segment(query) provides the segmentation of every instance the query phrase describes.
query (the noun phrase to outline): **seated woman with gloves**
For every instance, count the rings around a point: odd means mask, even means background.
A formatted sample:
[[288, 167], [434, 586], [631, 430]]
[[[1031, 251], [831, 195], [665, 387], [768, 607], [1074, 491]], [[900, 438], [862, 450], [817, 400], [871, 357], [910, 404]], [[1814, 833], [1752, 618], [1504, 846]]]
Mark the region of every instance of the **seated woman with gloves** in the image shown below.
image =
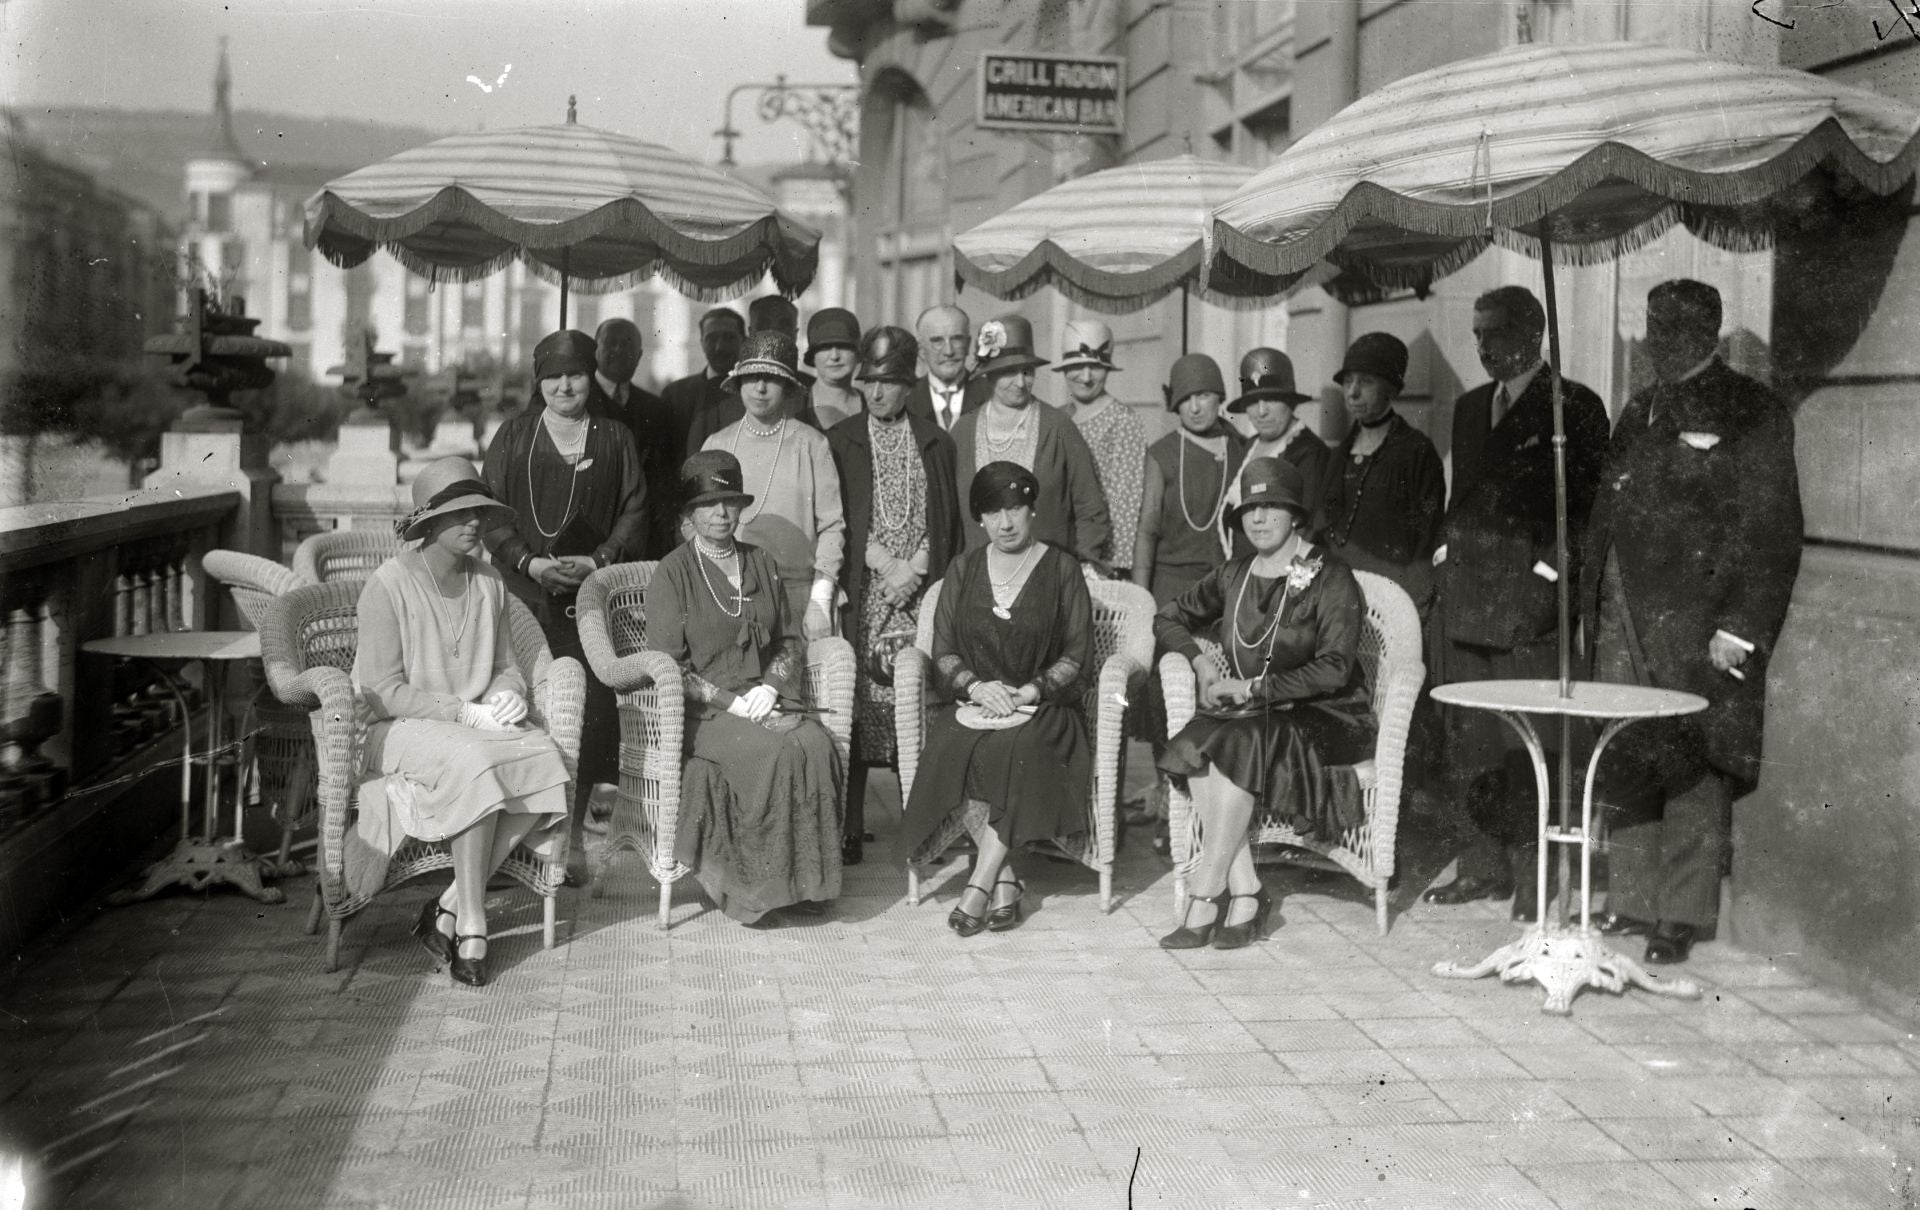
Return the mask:
[[[512, 522], [513, 510], [498, 501], [469, 461], [448, 457], [426, 467], [412, 485], [415, 510], [398, 527], [403, 540], [418, 542], [376, 568], [358, 601], [359, 639], [352, 679], [370, 716], [365, 752], [367, 773], [385, 778], [383, 799], [406, 836], [450, 843], [455, 877], [444, 895], [427, 903], [413, 931], [459, 982], [478, 987], [487, 981], [485, 891], [488, 878], [523, 841], [540, 848], [558, 845], [557, 824], [567, 816], [571, 782], [560, 751], [550, 736], [526, 724], [528, 684], [511, 648], [507, 590], [498, 572], [479, 558], [483, 522]], [[373, 800], [363, 786], [360, 809], [370, 810]]]
[[683, 464], [681, 496], [693, 537], [658, 563], [646, 595], [647, 646], [672, 658], [683, 669], [687, 711], [680, 820], [675, 852], [725, 914], [750, 926], [775, 927], [777, 908], [801, 915], [821, 915], [841, 888], [840, 762], [829, 735], [800, 695], [805, 647], [773, 557], [766, 549], [736, 540], [742, 510], [755, 502], [744, 487], [740, 463], [727, 451], [707, 449]]

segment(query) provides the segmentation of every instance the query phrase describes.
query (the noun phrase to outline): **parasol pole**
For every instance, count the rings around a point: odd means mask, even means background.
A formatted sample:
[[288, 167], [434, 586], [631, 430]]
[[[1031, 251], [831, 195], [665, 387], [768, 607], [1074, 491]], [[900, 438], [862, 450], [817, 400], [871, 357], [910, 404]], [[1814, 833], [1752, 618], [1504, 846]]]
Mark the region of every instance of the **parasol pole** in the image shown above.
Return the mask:
[[[1559, 696], [1563, 699], [1571, 698], [1570, 556], [1564, 403], [1561, 369], [1561, 347], [1551, 237], [1551, 215], [1542, 218], [1540, 240], [1549, 351], [1555, 481]], [[1560, 744], [1557, 773], [1559, 827], [1563, 833], [1571, 827], [1571, 716], [1559, 715]], [[1570, 895], [1571, 863], [1565, 844], [1558, 846], [1560, 895]], [[1542, 885], [1535, 901], [1543, 925], [1548, 910]], [[1565, 925], [1570, 900], [1556, 897], [1562, 905], [1561, 922]], [[1546, 856], [1543, 852], [1541, 876], [1543, 882]]]
[[[570, 249], [563, 247], [561, 261], [559, 330], [567, 330], [569, 291], [568, 286]], [[1563, 650], [1563, 683], [1565, 663]], [[1563, 621], [1564, 619], [1564, 602], [1563, 604]]]
[[1182, 356], [1186, 356], [1189, 351], [1189, 291], [1187, 285], [1183, 283], [1181, 287], [1181, 322]]

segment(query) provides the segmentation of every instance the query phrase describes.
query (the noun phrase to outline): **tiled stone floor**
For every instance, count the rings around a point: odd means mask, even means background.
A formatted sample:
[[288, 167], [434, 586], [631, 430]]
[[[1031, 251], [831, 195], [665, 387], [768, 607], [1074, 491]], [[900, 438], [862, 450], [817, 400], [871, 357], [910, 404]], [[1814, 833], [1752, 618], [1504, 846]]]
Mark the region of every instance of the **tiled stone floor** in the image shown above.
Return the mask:
[[1376, 936], [1370, 903], [1348, 879], [1275, 871], [1284, 923], [1267, 943], [1244, 951], [1164, 953], [1153, 942], [1169, 926], [1170, 878], [1138, 835], [1116, 876], [1121, 902], [1103, 918], [1091, 874], [1062, 864], [1035, 869], [1023, 928], [961, 940], [942, 927], [953, 884], [916, 909], [903, 903], [904, 878], [881, 860], [853, 869], [834, 918], [813, 926], [757, 933], [726, 922], [683, 883], [669, 933], [656, 928], [653, 883], [629, 856], [602, 899], [567, 893], [559, 947], [540, 950], [537, 910], [520, 890], [494, 895], [496, 983], [478, 992], [449, 984], [404, 932], [427, 888], [407, 887], [349, 925], [340, 972], [328, 976], [302, 927], [307, 891], [268, 909], [232, 895], [179, 896], [103, 913], [33, 957], [0, 995], [0, 1130], [41, 1168], [33, 1205], [85, 1207], [650, 1207], [707, 1210], [729, 1207], [1608, 1207], [1911, 1207], [1920, 1202], [1920, 1042], [1840, 996], [1727, 944], [1701, 945], [1687, 971], [1708, 987], [1702, 1002], [1587, 992], [1568, 1019], [1541, 1015], [1536, 988], [1432, 978], [1435, 960], [1480, 956], [1513, 934], [1493, 905], [1438, 909], [1415, 902], [1431, 871], [1406, 862], [1391, 934]]

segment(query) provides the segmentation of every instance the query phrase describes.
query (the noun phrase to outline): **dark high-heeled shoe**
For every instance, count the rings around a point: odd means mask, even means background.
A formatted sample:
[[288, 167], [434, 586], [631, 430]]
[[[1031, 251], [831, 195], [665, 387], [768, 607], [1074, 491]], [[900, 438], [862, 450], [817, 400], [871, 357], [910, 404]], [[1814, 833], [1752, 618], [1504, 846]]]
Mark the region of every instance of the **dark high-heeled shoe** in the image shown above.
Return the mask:
[[440, 964], [448, 964], [455, 956], [455, 942], [437, 928], [437, 921], [440, 916], [454, 917], [456, 913], [446, 910], [437, 898], [424, 903], [421, 914], [409, 931]]
[[474, 987], [484, 986], [488, 981], [487, 959], [484, 954], [475, 958], [468, 958], [458, 954], [458, 947], [462, 944], [471, 941], [487, 942], [487, 935], [461, 935], [454, 938], [454, 955], [449, 965], [450, 976], [457, 982]]
[[1245, 947], [1255, 940], [1264, 940], [1265, 926], [1274, 902], [1263, 889], [1253, 895], [1230, 895], [1229, 899], [1252, 899], [1256, 901], [1254, 913], [1248, 920], [1239, 924], [1223, 924], [1215, 930], [1211, 946], [1216, 949], [1231, 949]]
[[985, 918], [987, 928], [991, 931], [1005, 931], [1016, 927], [1022, 919], [1022, 900], [1024, 893], [1024, 883], [1017, 876], [1011, 879], [997, 879], [995, 885], [995, 893], [1002, 886], [1014, 886], [1014, 895], [1011, 902], [999, 905], [992, 905]]
[[1168, 949], [1185, 949], [1206, 947], [1211, 940], [1224, 914], [1225, 906], [1230, 898], [1230, 892], [1223, 890], [1219, 895], [1211, 897], [1194, 897], [1188, 904], [1188, 913], [1196, 903], [1210, 903], [1215, 905], [1216, 913], [1212, 920], [1196, 928], [1188, 926], [1183, 915], [1181, 927], [1159, 939], [1159, 946]]
[[[971, 937], [984, 929], [986, 924], [985, 918], [967, 913], [957, 904], [948, 917], [948, 927], [963, 937]], [[985, 900], [990, 900], [990, 888], [981, 888], [969, 882], [960, 894], [962, 902], [968, 890], [979, 891]]]

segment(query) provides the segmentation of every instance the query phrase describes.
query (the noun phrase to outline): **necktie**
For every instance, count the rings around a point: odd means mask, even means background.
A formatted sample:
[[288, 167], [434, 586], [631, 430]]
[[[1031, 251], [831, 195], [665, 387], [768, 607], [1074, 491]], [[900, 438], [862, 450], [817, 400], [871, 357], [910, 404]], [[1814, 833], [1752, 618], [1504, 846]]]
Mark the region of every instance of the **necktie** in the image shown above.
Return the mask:
[[1490, 428], [1497, 427], [1510, 407], [1510, 398], [1506, 384], [1500, 383], [1494, 394], [1490, 414]]
[[950, 430], [955, 418], [954, 414], [957, 410], [957, 391], [938, 391], [940, 401], [938, 411], [939, 421], [943, 430]]

